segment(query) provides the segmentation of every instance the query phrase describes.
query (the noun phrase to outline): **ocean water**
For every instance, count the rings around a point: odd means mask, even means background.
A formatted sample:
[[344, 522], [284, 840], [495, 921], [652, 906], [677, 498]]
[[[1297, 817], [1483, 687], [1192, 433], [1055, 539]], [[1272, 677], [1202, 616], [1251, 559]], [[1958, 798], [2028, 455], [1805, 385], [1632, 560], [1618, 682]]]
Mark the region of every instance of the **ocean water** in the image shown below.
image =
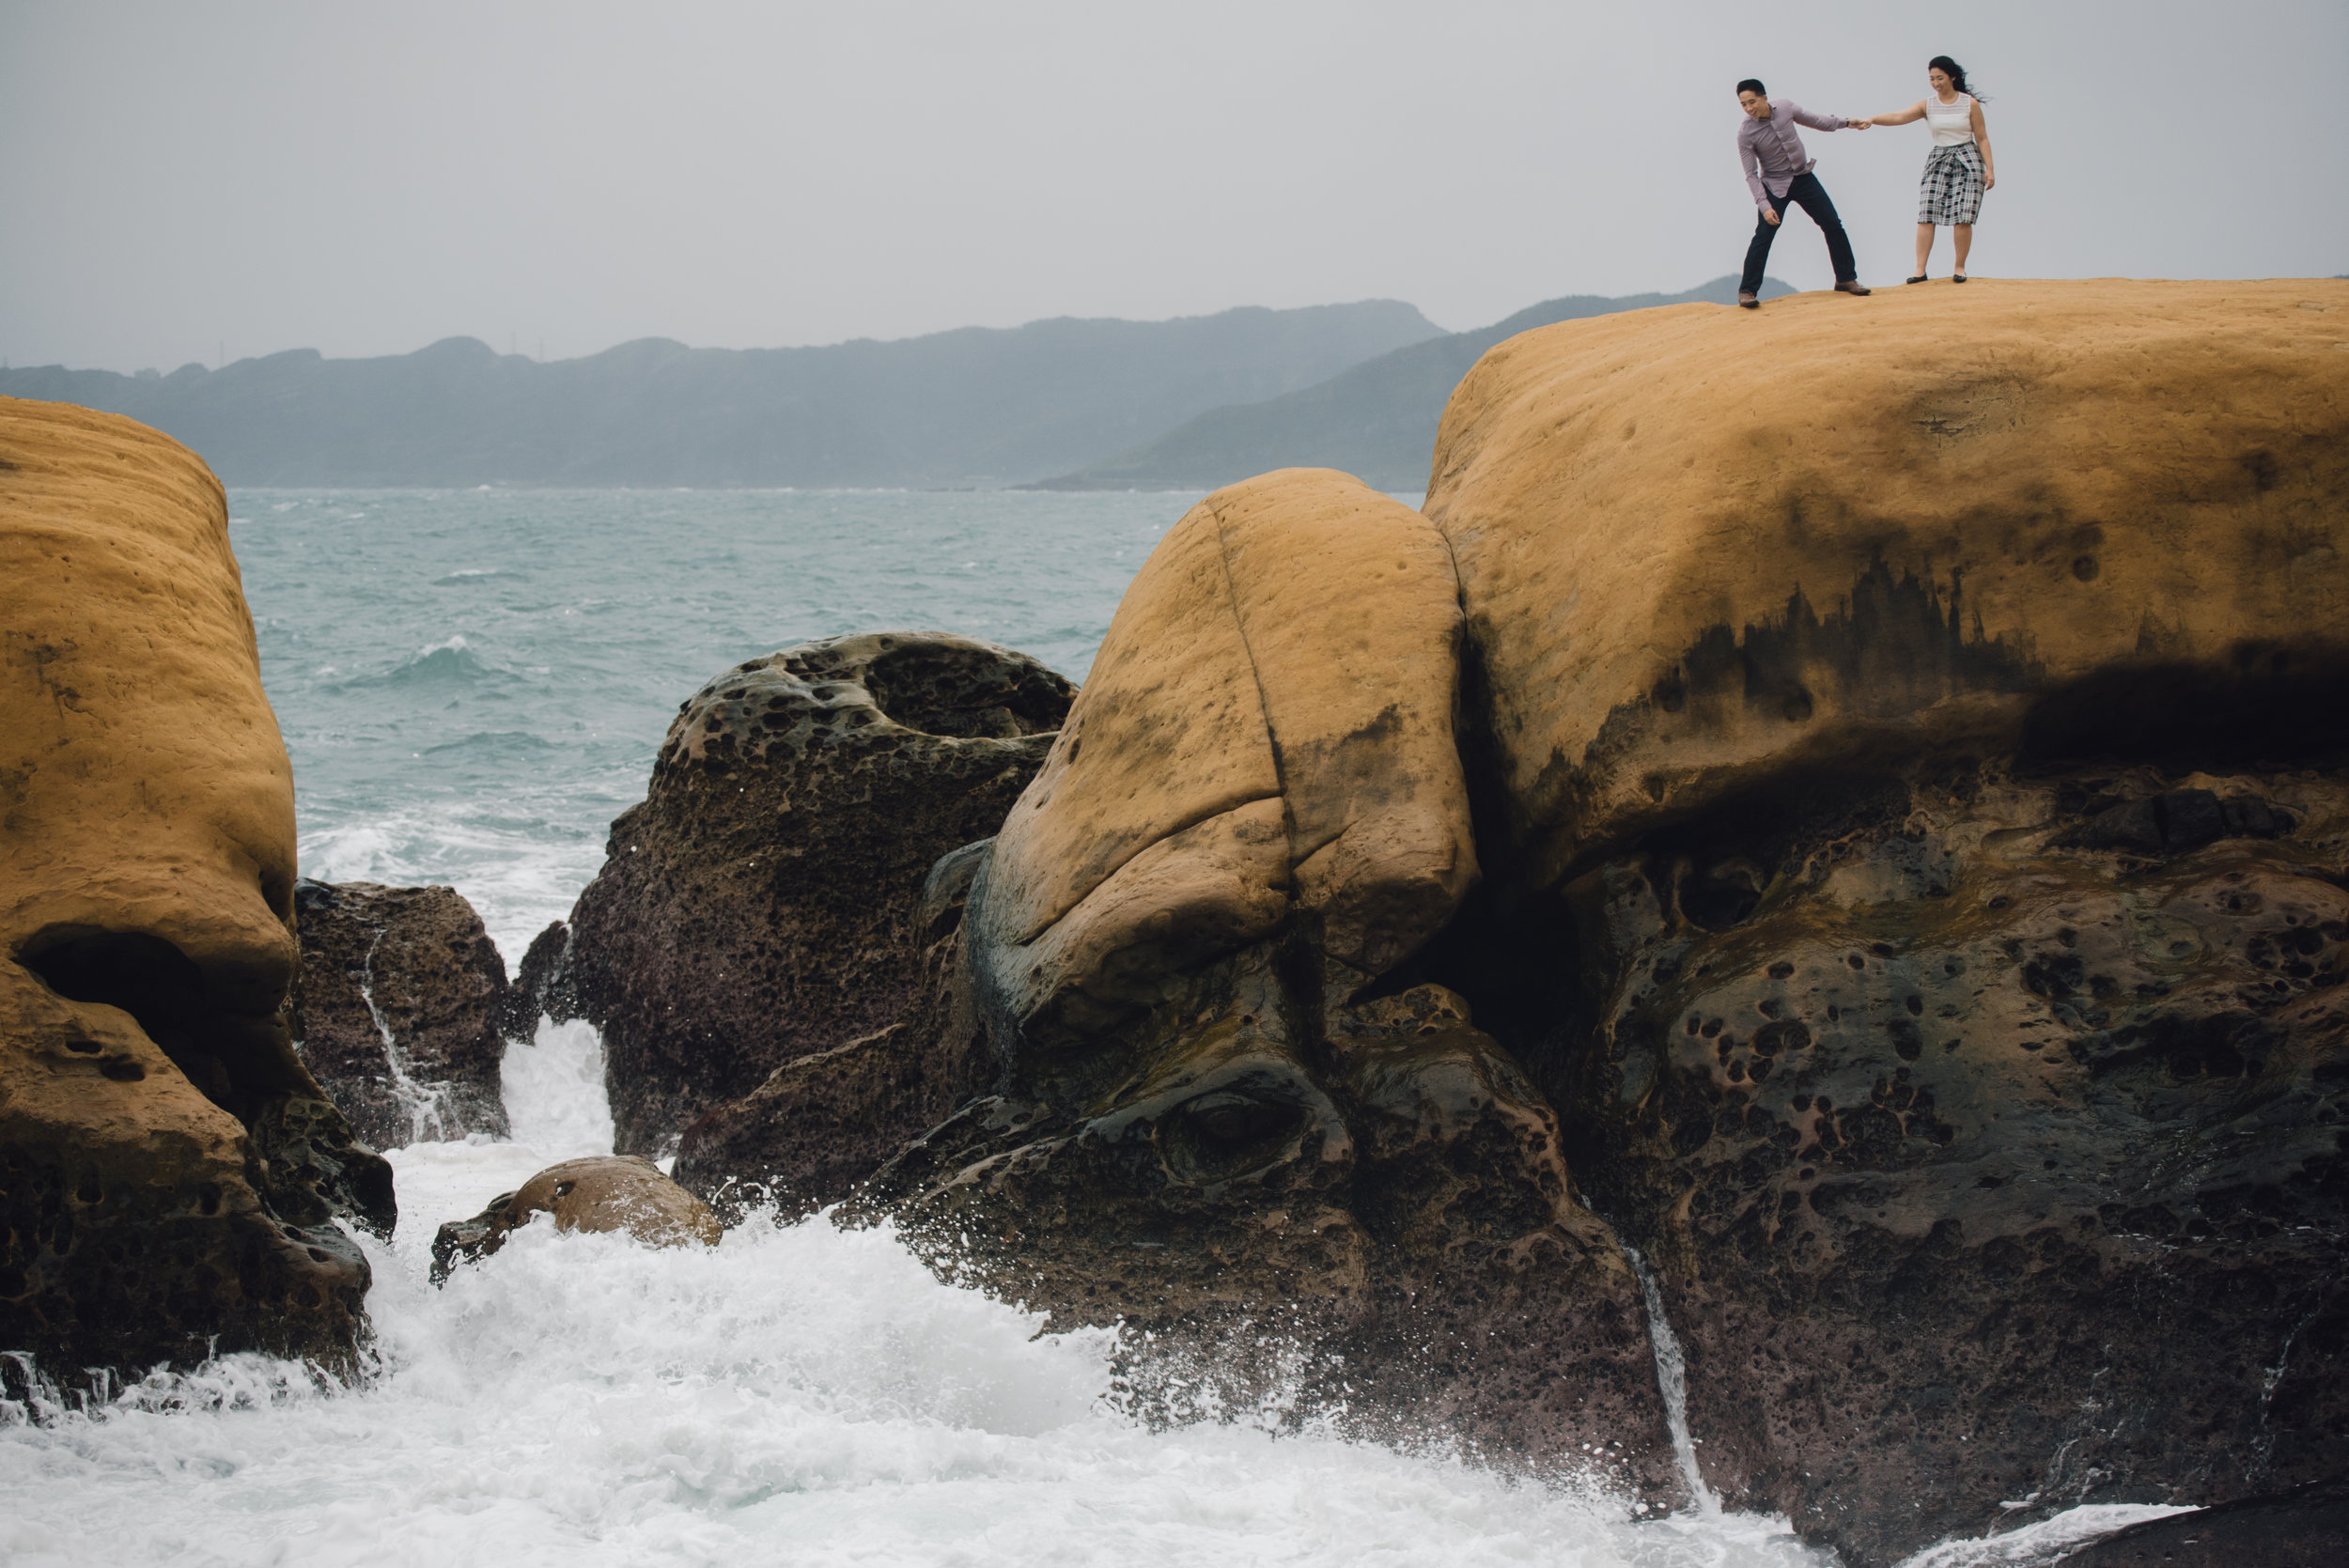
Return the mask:
[[731, 665], [808, 638], [889, 629], [941, 629], [1007, 644], [1081, 680], [1127, 582], [1160, 536], [1197, 498], [1169, 493], [1068, 495], [1020, 492], [484, 490], [232, 491], [231, 534], [257, 628], [264, 678], [294, 764], [303, 873], [325, 879], [452, 883], [474, 904], [509, 964], [599, 869], [609, 820], [643, 797], [654, 753], [680, 701]]
[[[1280, 1427], [1276, 1407], [1154, 1432], [1118, 1410], [1106, 1332], [1050, 1333], [1047, 1318], [936, 1281], [886, 1232], [747, 1223], [713, 1250], [649, 1251], [625, 1239], [525, 1228], [497, 1257], [434, 1290], [425, 1280], [432, 1232], [553, 1161], [612, 1147], [599, 1040], [585, 1024], [548, 1025], [503, 1063], [513, 1138], [394, 1150], [402, 1222], [392, 1245], [360, 1237], [373, 1263], [377, 1371], [356, 1389], [254, 1356], [150, 1379], [92, 1407], [0, 1405], [0, 1563], [47, 1564], [757, 1564], [1422, 1568], [1830, 1568], [1772, 1518], [1704, 1512], [1643, 1523], [1567, 1478], [1496, 1474], [1452, 1454], [1437, 1431], [1407, 1452]], [[1081, 678], [1127, 580], [1190, 496], [752, 492], [237, 492], [232, 525], [269, 686], [295, 764], [303, 871], [332, 879], [452, 882], [479, 908], [509, 962], [598, 869], [608, 818], [641, 796], [654, 749], [678, 701], [725, 666], [802, 638], [894, 627], [935, 628], [1008, 643]], [[2044, 1564], [2081, 1538], [2161, 1510], [2078, 1510], [2024, 1532], [1933, 1548], [1916, 1568]]]

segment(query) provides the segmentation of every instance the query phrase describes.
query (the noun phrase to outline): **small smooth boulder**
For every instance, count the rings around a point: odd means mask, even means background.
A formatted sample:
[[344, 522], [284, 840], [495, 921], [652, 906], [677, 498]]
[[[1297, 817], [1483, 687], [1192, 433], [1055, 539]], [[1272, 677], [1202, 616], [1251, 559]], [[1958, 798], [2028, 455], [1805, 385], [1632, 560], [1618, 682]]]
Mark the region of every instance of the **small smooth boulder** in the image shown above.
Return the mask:
[[897, 1022], [920, 991], [924, 946], [915, 925], [930, 868], [947, 851], [992, 834], [1042, 760], [1069, 706], [1071, 685], [1034, 659], [989, 644], [935, 633], [879, 632], [801, 644], [727, 671], [683, 705], [659, 753], [646, 800], [614, 820], [605, 866], [576, 904], [559, 975], [577, 1009], [602, 1032], [617, 1149], [656, 1156], [674, 1151], [686, 1126], [711, 1106], [747, 1094], [785, 1063], [841, 1046]]
[[717, 1246], [723, 1230], [709, 1207], [661, 1172], [653, 1163], [635, 1156], [604, 1156], [565, 1161], [539, 1172], [515, 1191], [498, 1195], [478, 1217], [443, 1223], [432, 1247], [431, 1280], [442, 1284], [459, 1263], [475, 1262], [501, 1250], [508, 1234], [542, 1212], [552, 1215], [557, 1231], [597, 1233], [623, 1231], [648, 1247]]
[[393, 887], [366, 882], [334, 884], [305, 879], [294, 889], [302, 965], [296, 995], [296, 1047], [360, 1137], [381, 1150], [420, 1141], [460, 1141], [472, 1132], [508, 1135], [500, 1068], [505, 1044], [499, 1021], [511, 1009], [505, 964], [470, 903], [449, 886]]

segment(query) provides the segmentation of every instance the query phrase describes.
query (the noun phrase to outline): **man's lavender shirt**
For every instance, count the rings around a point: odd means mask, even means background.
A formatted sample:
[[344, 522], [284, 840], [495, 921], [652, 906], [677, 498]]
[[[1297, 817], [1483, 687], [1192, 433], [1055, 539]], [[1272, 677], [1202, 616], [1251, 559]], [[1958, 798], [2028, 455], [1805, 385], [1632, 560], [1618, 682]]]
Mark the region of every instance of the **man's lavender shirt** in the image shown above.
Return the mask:
[[1814, 166], [1794, 127], [1797, 125], [1829, 132], [1855, 123], [1842, 116], [1812, 114], [1788, 99], [1773, 99], [1767, 121], [1744, 115], [1737, 134], [1738, 157], [1758, 208], [1773, 204], [1768, 197], [1784, 198], [1793, 179]]

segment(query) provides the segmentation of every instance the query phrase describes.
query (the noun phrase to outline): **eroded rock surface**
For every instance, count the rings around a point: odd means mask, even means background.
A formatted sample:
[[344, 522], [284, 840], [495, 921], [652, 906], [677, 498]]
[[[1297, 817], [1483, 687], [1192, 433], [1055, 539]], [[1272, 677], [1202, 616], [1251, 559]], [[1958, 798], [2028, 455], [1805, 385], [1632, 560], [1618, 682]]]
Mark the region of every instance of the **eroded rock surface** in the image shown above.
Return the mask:
[[723, 1232], [709, 1208], [640, 1157], [590, 1157], [561, 1162], [538, 1172], [515, 1191], [498, 1195], [480, 1215], [466, 1220], [444, 1222], [437, 1231], [432, 1249], [431, 1280], [441, 1284], [459, 1263], [476, 1262], [499, 1251], [513, 1230], [532, 1222], [538, 1213], [551, 1214], [557, 1231], [595, 1233], [624, 1232], [648, 1247], [717, 1246]]
[[786, 1063], [746, 1096], [714, 1106], [686, 1128], [674, 1169], [680, 1184], [710, 1202], [730, 1224], [755, 1208], [793, 1218], [845, 1198], [910, 1142], [991, 1082], [996, 1069], [959, 971], [963, 952], [959, 926], [972, 877], [991, 844], [983, 840], [943, 856], [926, 879], [915, 928], [923, 947], [916, 993], [903, 1015], [882, 1031]]
[[756, 1089], [779, 1065], [873, 1034], [897, 1021], [919, 989], [923, 945], [915, 927], [930, 867], [951, 848], [991, 835], [1035, 768], [1066, 710], [1071, 687], [1036, 660], [987, 644], [936, 634], [894, 631], [805, 644], [730, 670], [684, 704], [660, 753], [646, 801], [614, 821], [606, 866], [574, 908], [565, 976], [580, 1012], [601, 1030], [619, 1149], [664, 1154], [702, 1111]]
[[1505, 867], [1412, 970], [1459, 988], [1559, 1110], [1578, 1175], [1623, 1237], [1655, 1258], [1685, 1347], [1703, 1464], [1729, 1498], [1782, 1511], [1861, 1565], [2077, 1501], [2217, 1501], [2342, 1472], [2341, 1085], [2349, 1064], [2340, 991], [2349, 575], [2340, 555], [2349, 472], [2349, 359], [2332, 347], [2349, 298], [2343, 285], [1992, 285], [1957, 315], [1930, 299], [1837, 320], [1803, 301], [1750, 329], [1729, 313], [1685, 309], [1534, 332], [1496, 349], [1463, 383], [1444, 421], [1426, 512], [1453, 548], [1464, 594], [1480, 854]]
[[1463, 382], [1445, 421], [1423, 517], [1330, 473], [1280, 473], [1217, 493], [1168, 535], [1131, 588], [1066, 727], [974, 877], [958, 973], [997, 1070], [993, 1089], [885, 1167], [862, 1199], [997, 1288], [1081, 1321], [1260, 1324], [1273, 1303], [1328, 1327], [1359, 1400], [1553, 1464], [1621, 1439], [1619, 1480], [1657, 1500], [1676, 1495], [1625, 1243], [1650, 1258], [1687, 1355], [1699, 1463], [1731, 1503], [1783, 1512], [1860, 1568], [2082, 1501], [2221, 1501], [2349, 1471], [2341, 1400], [2342, 972], [2349, 431], [2349, 286], [1988, 284], [1965, 295], [1794, 300], [1761, 317], [1700, 305], [1557, 326], [1502, 344]]
[[[1396, 994], [1380, 981], [1453, 917], [1477, 875], [1466, 785], [1453, 736], [1461, 616], [1442, 541], [1418, 514], [1341, 474], [1291, 470], [1217, 493], [1175, 525], [1133, 583], [1050, 757], [978, 869], [964, 924], [967, 987], [997, 1062], [997, 1093], [966, 1108], [879, 1173], [862, 1206], [892, 1213], [941, 1258], [1069, 1322], [1122, 1322], [1174, 1340], [1214, 1343], [1195, 1369], [1247, 1399], [1255, 1380], [1287, 1379], [1308, 1405], [1346, 1401], [1363, 1424], [1427, 1422], [1488, 1452], [1532, 1449], [1662, 1504], [1679, 1496], [1634, 1277], [1604, 1223], [1576, 1202], [1553, 1112], [1457, 996], [1431, 985]], [[1336, 1360], [1300, 1369], [1289, 1358], [1300, 1343]]]
[[389, 1234], [395, 1219], [390, 1169], [351, 1133], [291, 1048], [286, 1004], [298, 955], [291, 927], [295, 843], [290, 768], [265, 696], [218, 484], [192, 453], [133, 422], [69, 406], [0, 399], [0, 572], [9, 610], [0, 639], [0, 1348], [32, 1352], [53, 1375], [198, 1360], [212, 1351], [262, 1350], [349, 1368], [362, 1334], [368, 1266], [335, 1218]]
[[[1481, 972], [1518, 1026], [1506, 1031], [1562, 1111], [1591, 1199], [1663, 1272], [1688, 1364], [1691, 1417], [1714, 1484], [1876, 1560], [1942, 1533], [1977, 1533], [1999, 1502], [2199, 1500], [2335, 1474], [2349, 1410], [2341, 1133], [2348, 1121], [2349, 786], [2326, 770], [2165, 779], [2153, 769], [1955, 768], [1897, 773], [1868, 789], [1725, 802], [1459, 942], [1508, 948], [1507, 972]], [[2153, 799], [2181, 784], [2297, 827], [2148, 859], [2067, 846], [2117, 798]], [[1898, 1529], [1855, 1501], [1887, 1487], [1902, 1498]]]
[[449, 887], [397, 888], [365, 882], [332, 884], [304, 879], [294, 889], [302, 967], [296, 996], [294, 1032], [303, 1059], [362, 1139], [381, 1150], [418, 1141], [461, 1140], [474, 1131], [503, 1137], [509, 1131], [502, 1095], [503, 1021], [513, 1012], [504, 961], [469, 902]]

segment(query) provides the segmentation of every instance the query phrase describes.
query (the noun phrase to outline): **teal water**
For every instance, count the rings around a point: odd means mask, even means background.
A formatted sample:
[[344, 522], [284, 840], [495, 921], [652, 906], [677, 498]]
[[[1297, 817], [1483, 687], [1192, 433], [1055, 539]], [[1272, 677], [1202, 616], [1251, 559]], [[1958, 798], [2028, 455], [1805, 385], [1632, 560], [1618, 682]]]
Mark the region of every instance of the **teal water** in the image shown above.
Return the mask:
[[894, 628], [945, 630], [1018, 647], [1081, 681], [1127, 583], [1159, 536], [1197, 498], [1178, 493], [537, 490], [239, 490], [230, 492], [231, 535], [257, 629], [264, 680], [294, 764], [302, 871], [322, 879], [453, 884], [475, 905], [509, 964], [599, 870], [609, 820], [642, 797], [659, 741], [681, 700], [729, 665], [809, 638]]

